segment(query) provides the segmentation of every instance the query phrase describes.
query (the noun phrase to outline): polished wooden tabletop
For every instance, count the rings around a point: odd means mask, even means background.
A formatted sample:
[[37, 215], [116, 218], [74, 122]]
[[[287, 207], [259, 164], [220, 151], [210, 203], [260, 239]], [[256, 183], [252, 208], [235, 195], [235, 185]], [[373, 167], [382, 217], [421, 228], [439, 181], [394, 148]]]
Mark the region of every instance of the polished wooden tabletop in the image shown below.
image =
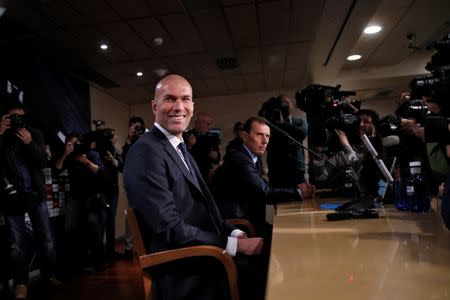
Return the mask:
[[320, 201], [313, 200], [305, 203], [291, 203], [278, 206], [277, 214], [274, 218], [274, 225], [269, 275], [266, 295], [266, 299], [418, 299], [450, 299], [450, 234], [445, 228], [438, 214], [434, 212], [424, 213], [398, 212], [392, 207], [381, 208], [379, 219], [362, 219], [328, 222], [325, 216], [329, 211], [320, 211]]

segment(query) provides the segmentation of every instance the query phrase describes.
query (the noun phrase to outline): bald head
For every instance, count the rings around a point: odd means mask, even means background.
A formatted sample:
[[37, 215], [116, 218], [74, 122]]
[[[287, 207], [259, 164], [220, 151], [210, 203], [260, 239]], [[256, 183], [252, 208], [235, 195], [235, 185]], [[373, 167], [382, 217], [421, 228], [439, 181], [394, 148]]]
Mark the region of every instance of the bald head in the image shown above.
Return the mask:
[[187, 127], [193, 114], [193, 110], [194, 106], [192, 94], [192, 87], [186, 79], [178, 75], [169, 75], [162, 79], [157, 85], [155, 91], [155, 98], [152, 102], [152, 107], [156, 122], [168, 131], [181, 139], [182, 133]]
[[164, 92], [170, 86], [182, 86], [188, 88], [190, 91], [191, 97], [192, 95], [192, 88], [188, 81], [183, 77], [179, 75], [173, 74], [165, 77], [158, 82], [155, 89], [155, 100], [157, 100]]
[[212, 115], [206, 112], [201, 112], [197, 114], [195, 121], [194, 126], [197, 131], [201, 133], [205, 133], [208, 132], [211, 128], [213, 124], [213, 119]]

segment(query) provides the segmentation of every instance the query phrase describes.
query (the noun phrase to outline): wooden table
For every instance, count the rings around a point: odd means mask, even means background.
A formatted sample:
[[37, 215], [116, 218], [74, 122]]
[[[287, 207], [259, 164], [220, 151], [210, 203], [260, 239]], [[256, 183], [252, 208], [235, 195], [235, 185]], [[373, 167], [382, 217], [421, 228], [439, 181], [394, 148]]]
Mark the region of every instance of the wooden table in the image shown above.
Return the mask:
[[421, 214], [396, 211], [392, 206], [381, 210], [379, 219], [350, 220], [331, 222], [326, 221], [325, 216], [327, 212], [321, 211], [319, 205], [321, 201], [315, 200], [303, 203], [279, 205], [277, 214], [274, 218], [274, 225], [268, 284], [265, 299], [409, 299], [450, 299], [450, 235], [436, 212]]

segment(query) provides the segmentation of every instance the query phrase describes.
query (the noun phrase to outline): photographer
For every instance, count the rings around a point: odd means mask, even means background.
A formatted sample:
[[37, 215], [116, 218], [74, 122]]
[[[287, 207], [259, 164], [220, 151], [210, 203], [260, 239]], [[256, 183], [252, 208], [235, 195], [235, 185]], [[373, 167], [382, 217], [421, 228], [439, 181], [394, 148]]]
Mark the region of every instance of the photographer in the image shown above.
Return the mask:
[[[210, 131], [213, 124], [213, 118], [209, 113], [201, 112], [197, 114], [194, 124], [194, 128], [190, 131], [188, 131], [183, 134], [186, 139], [187, 140], [192, 142], [191, 153], [196, 161], [203, 178], [205, 182], [209, 183], [214, 169], [221, 159], [221, 155], [219, 149], [220, 140], [219, 135]], [[194, 135], [195, 139], [192, 138]]]
[[60, 158], [55, 162], [56, 169], [60, 171], [68, 170], [70, 189], [70, 194], [66, 201], [64, 208], [65, 224], [65, 230], [67, 234], [68, 255], [73, 271], [78, 272], [92, 267], [96, 270], [103, 270], [104, 266], [103, 253], [102, 224], [104, 224], [105, 214], [105, 202], [103, 194], [104, 174], [105, 167], [98, 153], [94, 150], [95, 146], [95, 133], [89, 133], [83, 138], [78, 133], [70, 134], [67, 138], [64, 152]]
[[377, 112], [367, 109], [362, 109], [353, 114], [345, 114], [335, 118], [330, 119], [327, 124], [336, 134], [338, 139], [340, 148], [345, 156], [344, 158], [337, 153], [329, 156], [328, 160], [336, 166], [334, 169], [331, 165], [320, 163], [313, 158], [313, 166], [310, 170], [310, 176], [315, 179], [321, 182], [326, 182], [334, 187], [342, 188], [342, 176], [339, 176], [339, 171], [351, 166], [357, 172], [361, 172], [359, 175], [361, 186], [368, 195], [374, 196], [377, 195], [379, 175], [377, 166], [361, 140], [361, 136], [365, 134], [367, 136], [377, 152], [380, 153], [381, 143], [375, 129], [375, 124], [380, 120]]
[[140, 117], [136, 116], [134, 116], [129, 119], [128, 126], [128, 134], [127, 139], [125, 143], [122, 147], [122, 159], [123, 163], [125, 162], [127, 154], [131, 145], [133, 145], [145, 131], [145, 124], [144, 120]]
[[11, 185], [7, 191], [2, 187], [1, 205], [6, 215], [6, 221], [9, 227], [11, 240], [10, 259], [13, 266], [13, 280], [16, 298], [27, 298], [28, 262], [27, 255], [30, 250], [27, 244], [27, 228], [25, 222], [25, 213], [28, 213], [33, 229], [32, 233], [41, 259], [41, 265], [40, 269], [42, 282], [54, 285], [61, 284], [54, 278], [55, 264], [55, 251], [54, 240], [50, 225], [44, 189], [44, 183], [42, 169], [46, 166], [47, 156], [44, 147], [44, 139], [42, 133], [37, 129], [28, 126], [25, 111], [20, 103], [12, 103], [8, 108], [6, 114], [1, 117], [0, 126], [0, 157], [2, 169], [2, 181], [7, 180]]
[[[306, 181], [304, 176], [306, 168], [304, 158], [304, 152], [303, 148], [292, 141], [284, 134], [273, 129], [271, 139], [268, 145], [267, 163], [269, 170], [269, 182], [273, 187], [287, 188], [291, 188]], [[308, 125], [305, 119], [292, 117], [291, 112], [292, 105], [290, 99], [286, 95], [282, 95], [269, 99], [263, 106], [258, 114], [266, 118], [274, 125], [278, 127], [287, 133], [296, 140], [301, 143], [306, 137], [308, 130]]]
[[104, 194], [106, 203], [107, 204], [105, 225], [106, 227], [106, 257], [110, 259], [117, 257], [121, 257], [121, 254], [118, 254], [115, 249], [115, 223], [119, 192], [118, 177], [118, 173], [123, 167], [122, 157], [115, 147], [115, 143], [117, 142], [117, 137], [114, 129], [107, 128], [96, 130], [98, 134], [96, 148], [105, 166]]

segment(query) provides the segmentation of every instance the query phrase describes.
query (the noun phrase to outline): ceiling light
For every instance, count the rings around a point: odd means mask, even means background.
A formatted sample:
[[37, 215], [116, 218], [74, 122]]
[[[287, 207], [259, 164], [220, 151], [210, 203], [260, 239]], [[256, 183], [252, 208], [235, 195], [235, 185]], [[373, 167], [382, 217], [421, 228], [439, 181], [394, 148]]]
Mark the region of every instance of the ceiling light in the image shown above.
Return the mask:
[[361, 59], [361, 55], [355, 54], [353, 55], [351, 55], [347, 57], [347, 60], [352, 61], [358, 60]]
[[135, 74], [139, 77], [143, 76], [143, 72], [138, 72]]
[[108, 49], [108, 45], [106, 44], [101, 44], [100, 47], [102, 50], [107, 50]]
[[161, 46], [163, 43], [164, 39], [161, 37], [155, 37], [153, 40], [153, 44], [156, 46]]
[[377, 25], [372, 25], [374, 26], [369, 26], [364, 29], [364, 33], [369, 34], [374, 34], [379, 32], [380, 30], [381, 32], [382, 27]]
[[158, 68], [160, 69], [155, 69], [154, 71], [157, 76], [162, 77], [166, 75], [168, 73], [168, 69], [164, 68]]

